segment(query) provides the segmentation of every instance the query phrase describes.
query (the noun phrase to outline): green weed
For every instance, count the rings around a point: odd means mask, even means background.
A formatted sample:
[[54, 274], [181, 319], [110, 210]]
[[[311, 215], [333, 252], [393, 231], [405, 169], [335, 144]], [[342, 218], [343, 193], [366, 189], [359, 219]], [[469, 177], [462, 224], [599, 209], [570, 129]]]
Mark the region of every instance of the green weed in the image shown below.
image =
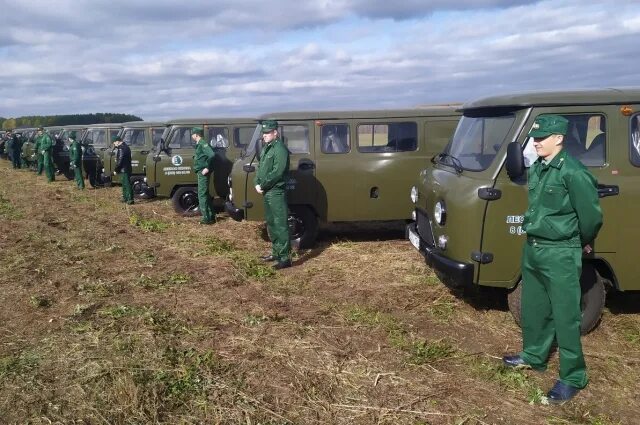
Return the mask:
[[267, 316], [263, 315], [258, 315], [248, 314], [244, 319], [244, 323], [248, 325], [249, 326], [258, 326], [260, 325], [269, 319]]
[[229, 254], [237, 250], [232, 243], [214, 236], [206, 239], [204, 243], [206, 247], [207, 253], [212, 254], [218, 255]]
[[24, 351], [19, 354], [2, 357], [0, 359], [0, 378], [4, 378], [10, 376], [17, 376], [29, 372], [38, 367], [40, 358], [37, 354], [33, 352]]
[[101, 297], [107, 297], [116, 293], [120, 291], [120, 288], [118, 288], [111, 282], [100, 279], [96, 281], [91, 281], [89, 280], [76, 286], [76, 289], [79, 295], [95, 295]]
[[123, 318], [124, 317], [139, 316], [145, 313], [147, 311], [137, 307], [133, 307], [125, 305], [118, 305], [101, 310], [99, 313], [102, 316], [106, 316], [115, 319]]
[[352, 322], [374, 327], [379, 326], [388, 331], [397, 331], [401, 329], [400, 323], [392, 315], [380, 312], [367, 307], [358, 306], [354, 306], [347, 310], [345, 315], [345, 319]]
[[192, 282], [192, 278], [189, 274], [176, 273], [166, 277], [160, 278], [156, 278], [142, 274], [134, 283], [134, 285], [142, 287], [146, 289], [164, 289], [175, 286], [186, 284]]
[[171, 226], [169, 224], [159, 220], [146, 218], [134, 214], [129, 217], [130, 224], [143, 230], [147, 232], [163, 232]]
[[420, 341], [415, 341], [409, 345], [408, 349], [409, 355], [409, 363], [419, 365], [429, 363], [451, 357], [456, 353], [456, 349], [448, 342], [440, 340], [429, 342], [424, 340]]
[[428, 309], [436, 320], [447, 323], [453, 315], [455, 311], [455, 303], [450, 300], [438, 300]]
[[53, 304], [53, 300], [50, 298], [44, 295], [35, 295], [30, 297], [30, 301], [33, 306], [35, 307], [44, 308], [49, 307]]
[[501, 387], [506, 390], [523, 392], [526, 396], [527, 400], [530, 404], [547, 404], [548, 402], [545, 393], [532, 381], [524, 370], [507, 367], [503, 365], [476, 358], [472, 359], [470, 365], [470, 370], [480, 378], [487, 381], [496, 383]]
[[10, 200], [9, 200], [3, 196], [5, 195], [0, 193], [0, 216], [1, 216], [9, 220], [13, 220], [22, 219], [23, 215], [16, 207], [11, 204]]
[[244, 279], [248, 279], [253, 278], [259, 280], [264, 280], [277, 274], [272, 267], [260, 261], [251, 255], [243, 252], [234, 252], [231, 256], [235, 270], [240, 277]]

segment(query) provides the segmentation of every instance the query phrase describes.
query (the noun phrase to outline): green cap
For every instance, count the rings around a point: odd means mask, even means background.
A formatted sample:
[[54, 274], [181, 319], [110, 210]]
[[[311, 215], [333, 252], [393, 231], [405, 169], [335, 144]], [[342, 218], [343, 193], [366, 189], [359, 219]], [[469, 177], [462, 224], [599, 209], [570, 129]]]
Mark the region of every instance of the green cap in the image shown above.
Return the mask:
[[193, 133], [191, 134], [196, 134], [202, 137], [204, 137], [204, 131], [202, 127], [192, 127], [191, 132]]
[[540, 138], [549, 136], [553, 134], [566, 135], [568, 127], [568, 120], [562, 116], [558, 115], [552, 115], [541, 115], [536, 118], [528, 135], [528, 137]]
[[76, 139], [77, 134], [76, 131], [70, 131], [68, 135], [68, 137], [72, 139]]
[[278, 122], [274, 120], [266, 120], [261, 122], [262, 127], [261, 129], [262, 133], [267, 133], [278, 129]]
[[122, 138], [119, 136], [112, 136], [112, 142], [115, 142], [122, 141]]

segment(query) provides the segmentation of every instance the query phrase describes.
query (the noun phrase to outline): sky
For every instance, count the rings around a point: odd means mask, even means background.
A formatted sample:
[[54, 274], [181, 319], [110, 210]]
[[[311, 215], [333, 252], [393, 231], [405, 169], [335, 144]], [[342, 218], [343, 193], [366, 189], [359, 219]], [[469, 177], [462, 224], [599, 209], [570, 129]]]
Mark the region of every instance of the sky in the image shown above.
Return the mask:
[[542, 90], [639, 86], [640, 70], [640, 0], [559, 0], [537, 1], [515, 0], [380, 0], [209, 0], [45, 0], [0, 0], [0, 117], [107, 112], [134, 114], [150, 121], [186, 117], [250, 117], [280, 111], [376, 109], [401, 108], [427, 104], [458, 103], [498, 94]]

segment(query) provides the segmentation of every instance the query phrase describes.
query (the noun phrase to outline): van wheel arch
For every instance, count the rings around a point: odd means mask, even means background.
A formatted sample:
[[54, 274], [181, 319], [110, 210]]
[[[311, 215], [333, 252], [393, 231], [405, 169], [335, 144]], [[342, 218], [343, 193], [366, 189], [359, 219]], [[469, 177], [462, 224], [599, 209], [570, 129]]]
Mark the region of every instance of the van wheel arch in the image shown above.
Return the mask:
[[[606, 280], [601, 277], [594, 263], [590, 262], [583, 262], [583, 269], [580, 281], [582, 293], [581, 300], [581, 309], [582, 313], [581, 328], [581, 334], [585, 335], [592, 331], [600, 322], [606, 299]], [[508, 293], [508, 306], [516, 323], [521, 327], [521, 307], [522, 285], [522, 278], [517, 285]]]

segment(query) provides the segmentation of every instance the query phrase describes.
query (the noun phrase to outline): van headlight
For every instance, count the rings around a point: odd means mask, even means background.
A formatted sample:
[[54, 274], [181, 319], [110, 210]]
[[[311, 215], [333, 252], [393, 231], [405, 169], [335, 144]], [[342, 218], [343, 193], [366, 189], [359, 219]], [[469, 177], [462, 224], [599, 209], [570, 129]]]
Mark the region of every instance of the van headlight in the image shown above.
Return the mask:
[[442, 200], [437, 202], [434, 208], [434, 218], [436, 221], [438, 225], [444, 225], [446, 221], [446, 209], [444, 201], [443, 202]]
[[418, 191], [416, 187], [414, 186], [412, 186], [410, 194], [411, 201], [415, 204], [418, 200]]

